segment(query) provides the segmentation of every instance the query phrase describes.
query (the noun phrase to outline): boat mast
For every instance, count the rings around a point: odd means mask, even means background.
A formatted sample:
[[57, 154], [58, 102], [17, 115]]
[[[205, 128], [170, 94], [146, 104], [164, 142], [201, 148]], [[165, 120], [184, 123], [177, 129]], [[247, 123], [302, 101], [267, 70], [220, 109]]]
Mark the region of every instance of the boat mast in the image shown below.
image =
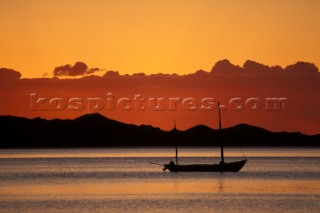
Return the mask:
[[176, 138], [176, 121], [174, 121], [174, 126], [173, 131], [175, 143], [175, 148], [176, 154], [175, 159], [176, 157], [176, 165], [178, 165], [178, 150]]
[[[220, 108], [220, 104], [218, 101], [218, 105], [219, 119], [219, 128], [220, 134], [222, 129], [221, 120], [221, 113]], [[221, 142], [221, 162], [224, 163], [224, 152], [222, 140]]]

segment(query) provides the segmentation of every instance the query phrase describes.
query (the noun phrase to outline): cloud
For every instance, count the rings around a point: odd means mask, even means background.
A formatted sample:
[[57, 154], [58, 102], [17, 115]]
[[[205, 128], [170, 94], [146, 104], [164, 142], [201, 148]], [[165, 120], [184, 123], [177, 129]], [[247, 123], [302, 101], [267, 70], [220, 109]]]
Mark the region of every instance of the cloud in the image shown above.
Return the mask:
[[250, 60], [247, 60], [244, 64], [243, 66], [244, 70], [250, 72], [250, 71], [261, 72], [265, 72], [269, 71], [270, 67], [266, 65]]
[[87, 70], [86, 73], [87, 74], [91, 74], [97, 71], [100, 71], [100, 68], [91, 68]]
[[292, 65], [288, 65], [285, 69], [286, 72], [293, 73], [299, 73], [303, 74], [312, 73], [318, 73], [319, 71], [315, 64], [307, 62], [298, 62]]
[[90, 68], [83, 62], [76, 62], [73, 66], [69, 64], [62, 66], [56, 67], [53, 72], [54, 72], [54, 76], [80, 76], [89, 74], [93, 74], [94, 72], [101, 71], [101, 69], [99, 68]]
[[212, 73], [226, 73], [237, 72], [241, 71], [241, 68], [238, 66], [233, 65], [229, 60], [225, 59], [223, 60], [221, 60], [215, 63], [215, 64], [211, 70]]
[[12, 69], [4, 68], [0, 68], [0, 79], [20, 79], [21, 75], [21, 73]]
[[319, 73], [319, 71], [315, 64], [307, 62], [298, 62], [292, 65], [288, 65], [287, 67], [283, 69], [282, 67], [278, 65], [272, 66], [268, 66], [251, 60], [247, 60], [243, 65], [242, 67], [235, 65], [232, 64], [229, 60], [225, 59], [217, 62], [216, 62], [211, 71], [211, 73], [215, 74], [216, 73], [232, 73], [237, 74], [235, 73], [241, 74], [248, 73], [261, 75], [270, 73], [277, 74], [315, 74]]
[[247, 60], [244, 64], [243, 66], [243, 70], [246, 72], [259, 73], [279, 73], [283, 72], [283, 68], [281, 66], [277, 65], [275, 66], [271, 66], [271, 67], [251, 60]]
[[[272, 66], [265, 65], [261, 63], [252, 60], [248, 60], [244, 63], [242, 67], [237, 65], [232, 64], [228, 59], [224, 59], [215, 63], [211, 70], [211, 72], [207, 72], [203, 70], [199, 70], [194, 73], [188, 74], [184, 76], [197, 76], [210, 74], [241, 74], [256, 74], [260, 75], [267, 74], [311, 74], [318, 73], [318, 69], [313, 63], [305, 62], [298, 62], [292, 65], [288, 65], [285, 69], [278, 65]], [[92, 74], [104, 70], [99, 68], [90, 68], [83, 62], [76, 62], [73, 66], [69, 64], [57, 67], [54, 70], [54, 77], [65, 76], [84, 76]], [[148, 75], [144, 73], [135, 73], [131, 75], [132, 77], [159, 77], [165, 75], [161, 73]], [[130, 75], [120, 75], [118, 71], [107, 71], [102, 77], [122, 77]], [[171, 76], [179, 76], [176, 74], [172, 74]], [[47, 74], [42, 76], [47, 76]]]
[[85, 63], [81, 62], [76, 62], [73, 66], [69, 64], [63, 66], [57, 67], [54, 70], [54, 76], [73, 76], [84, 75], [87, 70], [88, 70], [88, 66]]
[[105, 77], [119, 77], [119, 72], [117, 71], [108, 71], [102, 76]]

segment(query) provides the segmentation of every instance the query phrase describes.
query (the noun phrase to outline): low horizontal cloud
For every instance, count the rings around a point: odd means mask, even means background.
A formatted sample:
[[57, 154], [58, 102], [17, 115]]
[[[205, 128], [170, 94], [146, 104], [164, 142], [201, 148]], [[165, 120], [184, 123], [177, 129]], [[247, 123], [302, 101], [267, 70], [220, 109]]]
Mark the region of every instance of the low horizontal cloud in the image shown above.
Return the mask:
[[259, 74], [270, 73], [303, 74], [314, 74], [319, 73], [319, 71], [315, 64], [307, 62], [298, 62], [292, 65], [288, 65], [287, 67], [283, 68], [282, 67], [278, 65], [274, 66], [270, 66], [250, 60], [248, 60], [244, 63], [242, 67], [232, 64], [229, 60], [225, 59], [217, 62], [215, 64], [211, 70], [211, 73], [246, 73]]
[[[288, 74], [297, 74], [304, 75], [315, 74], [319, 73], [319, 71], [315, 64], [307, 62], [298, 62], [294, 64], [288, 66], [284, 68], [278, 65], [270, 66], [252, 60], [248, 60], [241, 66], [232, 64], [228, 59], [223, 59], [215, 63], [210, 72], [201, 69], [193, 73], [185, 75], [183, 76], [200, 76], [212, 74], [251, 74], [255, 74], [259, 75], [268, 74], [279, 74], [283, 75]], [[90, 68], [83, 62], [76, 62], [73, 66], [69, 64], [57, 67], [54, 70], [54, 77], [65, 76], [84, 76], [94, 74], [95, 72], [104, 71], [103, 69], [97, 68]], [[154, 77], [161, 77], [168, 76], [177, 77], [180, 75], [174, 74], [163, 74], [161, 73], [148, 75], [144, 73], [135, 73], [131, 75], [120, 75], [118, 71], [107, 71], [102, 77], [129, 77], [129, 76], [137, 78]]]
[[242, 68], [238, 66], [232, 64], [229, 60], [225, 59], [223, 60], [221, 60], [215, 63], [215, 64], [211, 70], [212, 73], [218, 73], [233, 72], [237, 72], [241, 71]]
[[297, 62], [296, 64], [290, 65], [285, 68], [285, 71], [292, 73], [318, 73], [319, 71], [315, 64], [306, 62]]
[[0, 79], [20, 79], [21, 75], [21, 73], [12, 69], [4, 68], [0, 68]]
[[90, 74], [94, 74], [92, 73], [102, 70], [99, 68], [90, 68], [83, 62], [76, 62], [73, 66], [69, 64], [61, 66], [55, 68], [53, 72], [54, 74], [54, 76], [81, 76]]
[[110, 70], [111, 71], [107, 71], [103, 76], [104, 77], [118, 77], [119, 76], [119, 72], [118, 71], [114, 71]]
[[86, 73], [87, 74], [91, 74], [97, 71], [100, 71], [100, 68], [91, 68], [87, 70]]

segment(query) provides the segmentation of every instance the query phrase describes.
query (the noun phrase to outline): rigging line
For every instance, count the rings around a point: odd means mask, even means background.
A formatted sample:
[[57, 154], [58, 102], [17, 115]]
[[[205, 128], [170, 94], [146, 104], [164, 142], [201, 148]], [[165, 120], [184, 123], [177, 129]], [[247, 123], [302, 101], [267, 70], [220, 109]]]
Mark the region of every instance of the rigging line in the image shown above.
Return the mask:
[[[223, 113], [223, 115], [226, 121], [228, 127], [231, 127], [231, 125], [228, 118], [226, 113], [224, 112], [226, 111], [222, 111]], [[240, 149], [240, 150], [243, 158], [247, 159], [244, 152], [242, 147], [240, 146], [237, 147]], [[231, 136], [234, 141], [235, 141], [236, 138], [235, 137], [233, 133]]]
[[156, 165], [163, 166], [163, 164], [152, 162], [149, 161], [148, 163]]

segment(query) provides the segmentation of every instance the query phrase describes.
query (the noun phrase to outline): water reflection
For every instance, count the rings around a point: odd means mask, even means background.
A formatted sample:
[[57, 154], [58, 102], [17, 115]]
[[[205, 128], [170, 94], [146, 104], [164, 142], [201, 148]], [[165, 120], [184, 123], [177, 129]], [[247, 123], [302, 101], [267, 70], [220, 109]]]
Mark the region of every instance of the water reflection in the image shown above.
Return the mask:
[[218, 191], [219, 193], [223, 193], [224, 191], [224, 179], [223, 178], [219, 178], [218, 181], [219, 187], [218, 188], [219, 190]]
[[[278, 157], [269, 157], [272, 153], [263, 154], [266, 150], [257, 150], [253, 153], [260, 153], [261, 157], [249, 157], [249, 164], [240, 173], [178, 173], [162, 172], [162, 167], [155, 165], [150, 165], [148, 161], [159, 162], [168, 162], [171, 157], [165, 157], [167, 152], [163, 152], [158, 150], [144, 151], [144, 156], [150, 156], [157, 152], [159, 157], [132, 157], [133, 151], [128, 153], [124, 150], [115, 150], [113, 154], [108, 153], [118, 157], [100, 157], [106, 154], [100, 150], [63, 150], [57, 153], [45, 150], [15, 151], [1, 150], [0, 155], [0, 194], [1, 212], [38, 212], [40, 208], [48, 212], [78, 212], [130, 212], [134, 211], [143, 212], [232, 212], [248, 212], [252, 211], [265, 212], [282, 212], [289, 211], [293, 208], [299, 212], [316, 212], [320, 207], [319, 157], [298, 157], [306, 150], [289, 150], [277, 152]], [[209, 151], [189, 151], [192, 155], [199, 154], [195, 157], [182, 157], [180, 162], [212, 162], [212, 157], [204, 157]], [[35, 158], [21, 158], [29, 153]], [[291, 152], [292, 157], [287, 157], [287, 152]], [[126, 155], [131, 157], [120, 157]]]
[[294, 181], [286, 180], [240, 180], [231, 179], [223, 177], [218, 177], [220, 178], [193, 180], [195, 179], [183, 179], [143, 180], [132, 180], [128, 179], [116, 180], [102, 180], [91, 182], [84, 182], [80, 180], [74, 182], [60, 181], [60, 183], [50, 183], [50, 179], [45, 183], [30, 182], [21, 184], [17, 183], [13, 184], [0, 184], [0, 196], [17, 195], [22, 195], [37, 196], [42, 195], [49, 196], [70, 196], [74, 195], [78, 196], [97, 195], [130, 195], [139, 194], [143, 195], [156, 194], [160, 195], [167, 194], [210, 194], [229, 193], [233, 194], [238, 193], [244, 194], [248, 193], [263, 194], [263, 193], [274, 194], [293, 194], [302, 192], [305, 194], [318, 194], [320, 187], [319, 181], [315, 180]]

